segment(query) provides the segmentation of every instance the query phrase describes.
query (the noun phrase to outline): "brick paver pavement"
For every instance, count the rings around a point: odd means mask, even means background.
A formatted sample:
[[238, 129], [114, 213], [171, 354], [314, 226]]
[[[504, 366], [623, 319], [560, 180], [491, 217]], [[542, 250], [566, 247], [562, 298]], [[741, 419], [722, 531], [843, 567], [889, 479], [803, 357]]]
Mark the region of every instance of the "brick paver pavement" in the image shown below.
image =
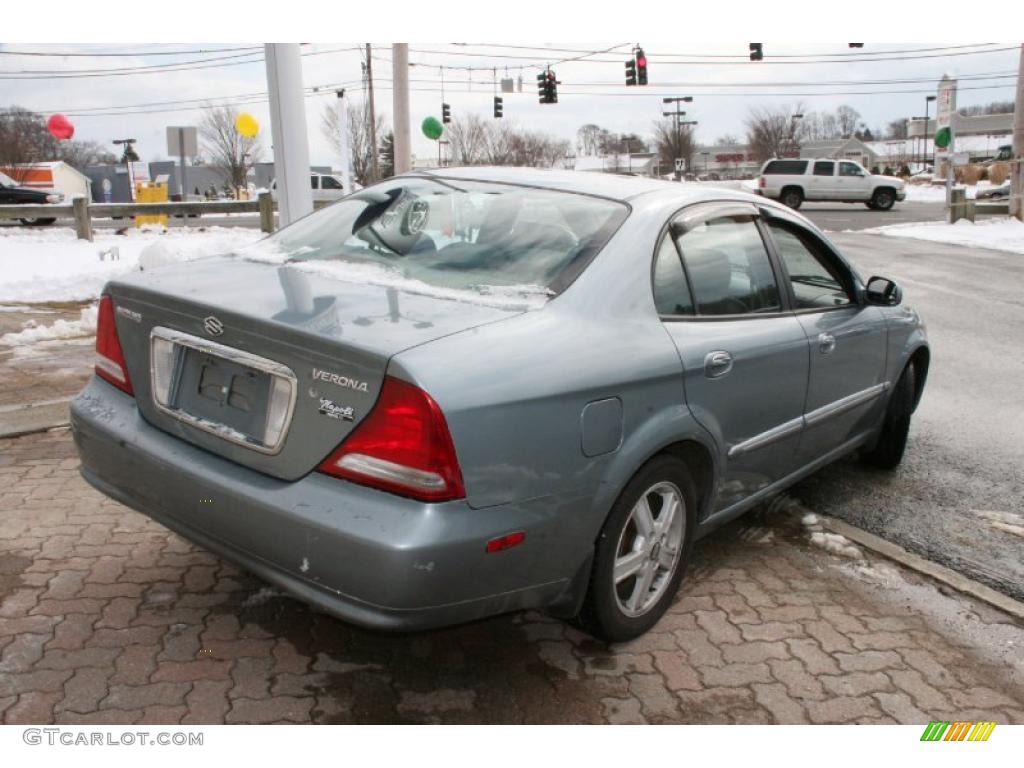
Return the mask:
[[263, 583], [94, 491], [81, 480], [67, 430], [0, 441], [0, 715], [5, 723], [161, 723], [385, 722], [924, 723], [931, 719], [994, 719], [1001, 723], [1024, 723], [1019, 657], [1024, 631], [1009, 618], [972, 600], [941, 594], [933, 585], [884, 561], [844, 559], [810, 546], [798, 522], [789, 513], [747, 517], [702, 541], [682, 594], [654, 631], [634, 642], [608, 647], [566, 624], [534, 613], [501, 617], [447, 630], [408, 636], [381, 635], [355, 629], [275, 592]]

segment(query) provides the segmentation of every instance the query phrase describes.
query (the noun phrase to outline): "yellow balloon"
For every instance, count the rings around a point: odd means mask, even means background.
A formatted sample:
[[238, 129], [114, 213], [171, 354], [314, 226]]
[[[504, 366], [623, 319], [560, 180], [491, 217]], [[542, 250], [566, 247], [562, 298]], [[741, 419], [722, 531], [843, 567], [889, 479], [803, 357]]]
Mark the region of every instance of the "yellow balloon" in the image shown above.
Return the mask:
[[255, 117], [248, 113], [243, 112], [238, 115], [235, 122], [237, 131], [243, 136], [247, 138], [253, 138], [259, 133], [259, 124]]

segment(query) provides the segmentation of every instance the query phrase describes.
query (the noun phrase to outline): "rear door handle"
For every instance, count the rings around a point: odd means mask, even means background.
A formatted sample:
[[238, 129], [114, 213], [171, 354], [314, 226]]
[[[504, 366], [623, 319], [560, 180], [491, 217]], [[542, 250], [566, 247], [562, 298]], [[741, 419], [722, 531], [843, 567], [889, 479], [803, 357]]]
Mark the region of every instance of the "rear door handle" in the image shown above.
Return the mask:
[[819, 349], [822, 354], [829, 354], [834, 351], [836, 344], [836, 339], [831, 333], [821, 333], [818, 337]]
[[733, 359], [731, 355], [725, 351], [712, 351], [707, 354], [704, 361], [704, 368], [706, 377], [711, 378], [717, 378], [725, 375], [732, 369]]

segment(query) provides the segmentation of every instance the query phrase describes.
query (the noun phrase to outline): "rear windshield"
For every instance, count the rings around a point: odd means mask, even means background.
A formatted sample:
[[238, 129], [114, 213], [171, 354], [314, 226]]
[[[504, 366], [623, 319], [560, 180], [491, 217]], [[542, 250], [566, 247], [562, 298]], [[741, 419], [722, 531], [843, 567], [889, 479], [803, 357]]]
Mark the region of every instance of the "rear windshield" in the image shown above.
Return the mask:
[[325, 209], [300, 220], [263, 241], [290, 262], [350, 262], [398, 271], [398, 276], [442, 288], [463, 289], [492, 286], [507, 287], [539, 287], [557, 292], [571, 281], [596, 254], [627, 215], [629, 209], [621, 203], [583, 195], [496, 184], [445, 179], [405, 177], [364, 189]]
[[763, 175], [772, 174], [779, 174], [800, 175], [805, 173], [807, 165], [807, 161], [793, 160], [775, 160], [769, 162], [763, 170]]

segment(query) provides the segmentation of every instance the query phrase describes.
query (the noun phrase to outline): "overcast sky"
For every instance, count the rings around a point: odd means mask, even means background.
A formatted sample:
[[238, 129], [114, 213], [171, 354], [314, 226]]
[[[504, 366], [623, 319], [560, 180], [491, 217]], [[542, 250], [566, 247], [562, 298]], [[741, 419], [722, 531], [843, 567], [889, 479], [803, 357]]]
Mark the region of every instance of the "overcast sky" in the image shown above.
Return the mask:
[[[413, 151], [418, 155], [436, 156], [436, 145], [424, 137], [418, 127], [425, 116], [440, 116], [442, 75], [454, 116], [474, 111], [490, 119], [495, 77], [523, 78], [523, 93], [503, 94], [505, 120], [573, 140], [580, 124], [595, 123], [612, 131], [650, 135], [653, 122], [661, 117], [663, 96], [693, 95], [694, 103], [685, 105], [688, 119], [698, 120], [698, 140], [710, 144], [723, 134], [744, 135], [743, 120], [751, 106], [802, 103], [804, 111], [829, 110], [846, 103], [856, 109], [870, 128], [883, 128], [892, 119], [923, 114], [925, 97], [945, 72], [961, 78], [958, 106], [1013, 99], [1018, 48], [952, 55], [985, 48], [950, 48], [968, 43], [951, 43], [941, 51], [897, 52], [942, 47], [940, 43], [866, 45], [858, 53], [841, 44], [764, 44], [764, 62], [748, 62], [746, 43], [646, 43], [650, 83], [647, 87], [623, 87], [624, 63], [633, 44], [599, 43], [533, 43], [508, 39], [502, 44], [411, 44]], [[46, 114], [67, 113], [76, 127], [75, 138], [107, 143], [126, 136], [138, 139], [137, 150], [145, 161], [166, 158], [165, 126], [196, 124], [203, 100], [216, 104], [229, 97], [260, 120], [265, 159], [270, 159], [270, 126], [265, 94], [266, 78], [261, 49], [245, 50], [245, 43], [152, 45], [122, 43], [113, 46], [0, 44], [0, 106], [17, 105]], [[304, 46], [303, 75], [306, 88], [323, 87], [305, 99], [312, 163], [339, 166], [320, 129], [322, 111], [336, 102], [335, 89], [344, 85], [355, 102], [365, 98], [361, 83], [362, 43], [318, 43]], [[390, 44], [375, 44], [373, 61], [377, 110], [389, 119], [392, 112]], [[554, 65], [561, 82], [558, 105], [538, 105], [535, 76], [546, 63]], [[22, 56], [9, 51], [77, 53], [132, 52], [133, 56]], [[81, 77], [82, 71], [156, 67], [143, 73]], [[584, 60], [556, 62], [609, 48]], [[182, 55], [154, 55], [164, 51], [207, 51]], [[173, 70], [189, 62], [205, 68]], [[856, 61], [873, 56], [889, 60]]]

